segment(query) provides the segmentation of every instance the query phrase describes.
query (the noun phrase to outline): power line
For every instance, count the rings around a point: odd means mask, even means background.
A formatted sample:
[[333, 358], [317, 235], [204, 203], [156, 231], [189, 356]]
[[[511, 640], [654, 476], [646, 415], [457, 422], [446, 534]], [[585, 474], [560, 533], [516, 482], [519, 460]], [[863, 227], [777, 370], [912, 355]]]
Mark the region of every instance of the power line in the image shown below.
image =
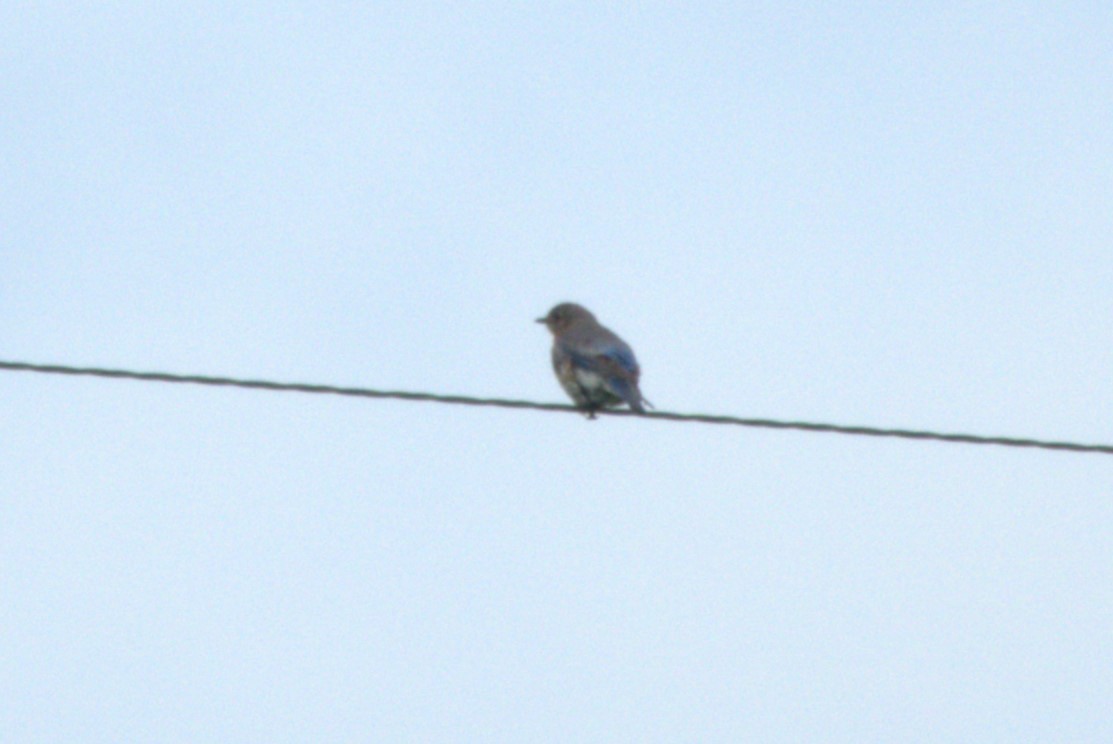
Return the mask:
[[[0, 369], [35, 373], [137, 380], [155, 382], [215, 386], [384, 399], [394, 399], [463, 405], [583, 413], [582, 409], [570, 405], [517, 400], [415, 392], [378, 390], [364, 388], [166, 373], [0, 361]], [[636, 416], [648, 419], [730, 425], [774, 429], [784, 429], [878, 437], [884, 437], [1089, 453], [1113, 454], [1113, 445], [1092, 444], [1007, 437], [859, 426], [714, 415], [655, 412], [640, 414], [624, 410], [604, 410], [597, 413], [615, 416]]]

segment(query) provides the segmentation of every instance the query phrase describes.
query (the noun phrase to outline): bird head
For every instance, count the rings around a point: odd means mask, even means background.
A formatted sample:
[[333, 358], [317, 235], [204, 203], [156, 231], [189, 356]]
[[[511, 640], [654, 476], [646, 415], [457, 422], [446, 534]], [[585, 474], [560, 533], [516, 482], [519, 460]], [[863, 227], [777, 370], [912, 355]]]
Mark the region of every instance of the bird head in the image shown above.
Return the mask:
[[581, 306], [574, 303], [562, 303], [553, 307], [546, 316], [536, 319], [536, 322], [544, 324], [554, 334], [559, 334], [579, 322], [587, 320], [594, 321], [595, 319], [592, 313]]

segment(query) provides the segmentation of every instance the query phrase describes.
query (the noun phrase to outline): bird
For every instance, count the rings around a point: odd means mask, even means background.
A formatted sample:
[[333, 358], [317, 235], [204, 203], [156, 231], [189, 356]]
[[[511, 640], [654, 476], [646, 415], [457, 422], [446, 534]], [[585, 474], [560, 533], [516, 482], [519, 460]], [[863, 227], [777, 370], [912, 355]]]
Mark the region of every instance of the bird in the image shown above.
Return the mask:
[[594, 419], [598, 410], [624, 404], [641, 415], [649, 404], [639, 390], [640, 369], [631, 347], [613, 332], [600, 324], [590, 311], [576, 303], [564, 302], [553, 307], [545, 317], [537, 318], [536, 322], [544, 324], [553, 335], [552, 364], [558, 381], [577, 406], [585, 410], [589, 419]]

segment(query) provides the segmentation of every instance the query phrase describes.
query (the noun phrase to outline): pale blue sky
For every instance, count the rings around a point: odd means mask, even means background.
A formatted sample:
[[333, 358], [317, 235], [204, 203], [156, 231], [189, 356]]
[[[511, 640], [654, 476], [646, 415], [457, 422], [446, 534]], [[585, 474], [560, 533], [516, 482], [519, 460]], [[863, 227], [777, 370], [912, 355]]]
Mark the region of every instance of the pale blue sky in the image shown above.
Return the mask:
[[[581, 301], [636, 348], [646, 396], [662, 409], [1111, 443], [1113, 303], [1113, 12], [1108, 3], [1000, 4], [715, 3], [634, 8], [585, 3], [293, 4], [6, 3], [0, 11], [0, 358], [560, 401], [539, 316], [560, 300]], [[1081, 455], [429, 405], [0, 373], [0, 727], [7, 742], [544, 741], [1079, 741], [1113, 741], [1113, 457]]]

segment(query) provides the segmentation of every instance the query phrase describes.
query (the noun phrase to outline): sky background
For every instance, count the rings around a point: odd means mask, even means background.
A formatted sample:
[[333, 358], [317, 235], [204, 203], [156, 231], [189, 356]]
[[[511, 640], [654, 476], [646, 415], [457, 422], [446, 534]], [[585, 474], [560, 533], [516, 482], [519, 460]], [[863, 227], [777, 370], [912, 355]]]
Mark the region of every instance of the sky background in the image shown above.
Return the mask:
[[[1108, 3], [723, 3], [615, 5], [592, 3], [3, 3], [0, 27], [0, 358], [564, 402], [549, 366], [549, 334], [531, 321], [562, 300], [582, 302], [637, 350], [646, 397], [665, 410], [1113, 443], [1113, 10]], [[0, 373], [0, 729], [6, 742], [553, 741], [1110, 742], [1113, 729], [1113, 457], [494, 409]]]

